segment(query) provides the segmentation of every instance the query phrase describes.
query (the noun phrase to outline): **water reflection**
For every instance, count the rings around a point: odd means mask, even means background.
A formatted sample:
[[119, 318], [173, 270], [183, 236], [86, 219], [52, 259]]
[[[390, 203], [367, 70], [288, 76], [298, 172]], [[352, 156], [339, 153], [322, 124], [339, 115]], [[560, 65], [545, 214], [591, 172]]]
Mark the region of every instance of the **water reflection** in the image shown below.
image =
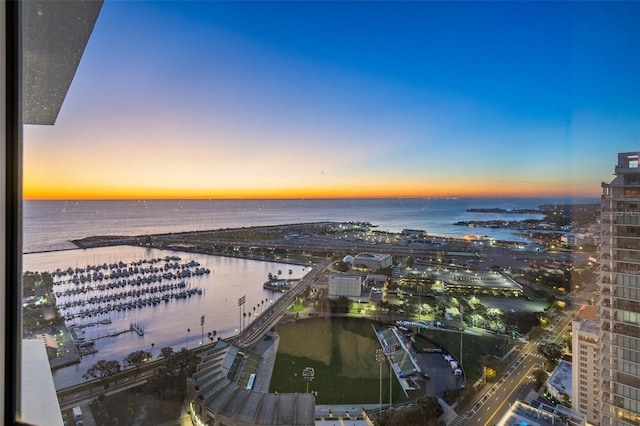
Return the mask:
[[[284, 278], [301, 278], [310, 268], [298, 265], [194, 254], [126, 246], [29, 254], [23, 257], [23, 270], [28, 271], [50, 272], [72, 268], [85, 268], [89, 265], [98, 265], [122, 262], [129, 263], [178, 255], [182, 263], [191, 262], [209, 270], [208, 274], [193, 275], [169, 282], [185, 282], [186, 288], [200, 289], [202, 294], [129, 309], [114, 310], [82, 318], [76, 315], [81, 310], [106, 304], [86, 304], [70, 308], [65, 312], [73, 312], [75, 316], [66, 321], [67, 325], [93, 325], [79, 328], [78, 332], [86, 341], [102, 337], [94, 341], [97, 353], [83, 357], [80, 363], [54, 371], [54, 382], [57, 389], [83, 382], [82, 376], [90, 366], [100, 359], [121, 361], [128, 353], [140, 349], [151, 352], [155, 358], [162, 348], [169, 346], [177, 350], [183, 347], [193, 348], [209, 340], [209, 333], [225, 338], [235, 334], [240, 327], [252, 320], [282, 294], [262, 289], [269, 274], [277, 275], [277, 271], [282, 271]], [[97, 282], [91, 281], [92, 292], [59, 297], [67, 303], [74, 300], [86, 300], [96, 293]], [[135, 332], [123, 333], [115, 337], [103, 337], [129, 328], [132, 323], [139, 325], [145, 331], [141, 337]], [[55, 287], [55, 291], [64, 292], [84, 284], [69, 283]], [[245, 296], [244, 316], [238, 306], [238, 299]], [[104, 294], [115, 293], [120, 290], [113, 289]]]

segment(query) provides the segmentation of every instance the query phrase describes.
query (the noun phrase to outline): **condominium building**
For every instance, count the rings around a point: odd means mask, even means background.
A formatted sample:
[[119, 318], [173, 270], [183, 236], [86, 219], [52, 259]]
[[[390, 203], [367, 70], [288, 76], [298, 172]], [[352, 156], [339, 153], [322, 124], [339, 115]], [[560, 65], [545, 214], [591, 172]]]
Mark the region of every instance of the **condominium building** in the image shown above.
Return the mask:
[[617, 425], [638, 425], [640, 421], [640, 183], [639, 152], [619, 153], [613, 181], [602, 184], [603, 192], [601, 203], [601, 271], [599, 275], [599, 334], [598, 338], [599, 352], [598, 368], [599, 374], [599, 396], [600, 426]]
[[597, 394], [599, 386], [599, 378], [597, 366], [599, 349], [598, 344], [598, 306], [583, 306], [573, 320], [572, 325], [572, 352], [573, 356], [572, 369], [572, 393], [571, 397], [572, 409], [585, 415], [589, 424], [597, 424], [599, 420], [599, 406], [597, 402]]

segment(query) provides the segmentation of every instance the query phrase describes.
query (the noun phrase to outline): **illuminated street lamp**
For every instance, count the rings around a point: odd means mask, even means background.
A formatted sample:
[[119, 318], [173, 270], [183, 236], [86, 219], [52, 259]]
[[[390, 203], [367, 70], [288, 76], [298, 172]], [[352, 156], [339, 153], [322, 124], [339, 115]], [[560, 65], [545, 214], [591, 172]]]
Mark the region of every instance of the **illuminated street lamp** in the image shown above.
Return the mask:
[[309, 390], [309, 382], [310, 382], [314, 379], [315, 373], [315, 372], [314, 368], [310, 367], [305, 367], [302, 372], [303, 379], [307, 382], [306, 387], [306, 391], [308, 394]]

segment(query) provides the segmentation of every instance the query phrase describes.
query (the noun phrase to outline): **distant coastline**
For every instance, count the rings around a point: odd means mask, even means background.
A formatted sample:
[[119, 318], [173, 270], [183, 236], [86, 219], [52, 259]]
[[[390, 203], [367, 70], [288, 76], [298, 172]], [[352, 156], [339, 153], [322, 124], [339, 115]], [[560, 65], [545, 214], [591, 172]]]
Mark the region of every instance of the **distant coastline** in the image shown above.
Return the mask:
[[[76, 249], [71, 242], [97, 235], [115, 235], [132, 238], [136, 236], [169, 233], [197, 232], [230, 228], [241, 228], [311, 222], [367, 222], [377, 230], [397, 233], [405, 229], [422, 229], [431, 236], [462, 238], [469, 232], [462, 227], [454, 225], [455, 222], [482, 219], [477, 215], [488, 215], [486, 219], [496, 220], [541, 219], [541, 214], [514, 214], [515, 212], [536, 211], [542, 206], [570, 202], [575, 200], [559, 198], [493, 198], [426, 199], [422, 198], [370, 199], [313, 199], [253, 200], [128, 200], [24, 201], [24, 229], [23, 250], [24, 254]], [[527, 241], [506, 228], [485, 228], [483, 232], [487, 237], [503, 241], [523, 242]], [[496, 213], [479, 213], [488, 209]], [[575, 202], [596, 202], [580, 199]]]
[[499, 219], [487, 220], [472, 220], [455, 222], [454, 225], [459, 226], [512, 229], [521, 231], [525, 230], [540, 231], [570, 232], [579, 229], [585, 228], [595, 223], [600, 213], [600, 205], [596, 203], [590, 203], [588, 204], [554, 204], [542, 205], [535, 209], [515, 209], [493, 208], [469, 208], [466, 212], [473, 213], [514, 214], [534, 214], [543, 215], [543, 219], [503, 220]]
[[541, 209], [515, 209], [493, 208], [470, 208], [465, 211], [475, 213], [490, 213], [513, 214], [545, 214]]

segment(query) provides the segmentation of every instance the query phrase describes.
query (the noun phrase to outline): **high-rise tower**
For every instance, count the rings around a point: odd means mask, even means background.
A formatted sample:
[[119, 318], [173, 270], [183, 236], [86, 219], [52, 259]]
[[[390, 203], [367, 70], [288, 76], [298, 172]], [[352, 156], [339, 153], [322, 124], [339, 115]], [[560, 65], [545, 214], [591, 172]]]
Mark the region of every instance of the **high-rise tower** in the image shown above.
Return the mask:
[[602, 184], [603, 192], [601, 203], [601, 270], [599, 277], [599, 356], [598, 365], [600, 396], [600, 425], [637, 426], [640, 422], [640, 171], [639, 162], [640, 152], [619, 153], [613, 181]]
[[571, 397], [572, 409], [585, 415], [589, 424], [596, 424], [600, 421], [599, 417], [598, 390], [600, 382], [595, 372], [599, 370], [597, 366], [599, 355], [597, 316], [598, 306], [583, 306], [573, 320], [572, 325], [572, 376]]

